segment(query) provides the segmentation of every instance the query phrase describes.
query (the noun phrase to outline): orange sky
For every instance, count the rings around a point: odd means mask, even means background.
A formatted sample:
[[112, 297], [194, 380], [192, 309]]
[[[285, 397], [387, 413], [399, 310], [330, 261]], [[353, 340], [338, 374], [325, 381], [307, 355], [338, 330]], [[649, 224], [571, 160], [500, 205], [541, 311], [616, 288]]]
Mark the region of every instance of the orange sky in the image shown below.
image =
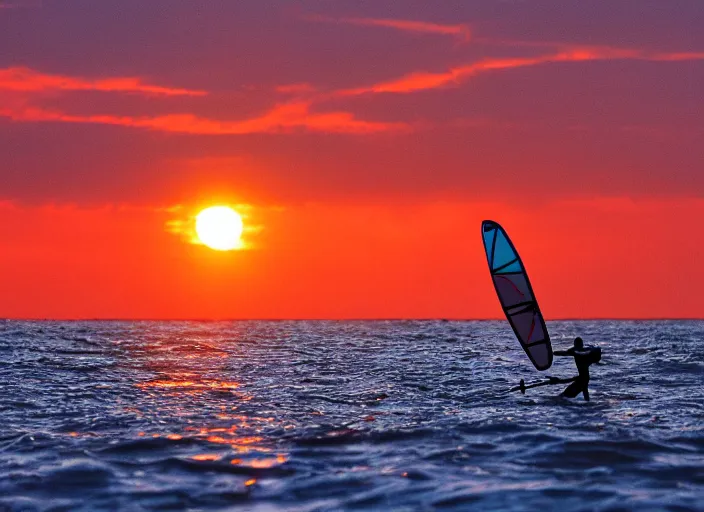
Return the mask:
[[[656, 9], [646, 3], [577, 9], [557, 1], [550, 14], [513, 3], [468, 2], [378, 2], [373, 5], [246, 2], [200, 6], [181, 1], [144, 3], [129, 0], [118, 8], [79, 3], [0, 2], [0, 119], [0, 317], [43, 318], [497, 318], [502, 316], [487, 270], [479, 228], [485, 217], [502, 223], [520, 251], [545, 317], [701, 317], [704, 200], [702, 86], [704, 82], [704, 6], [697, 2]], [[247, 250], [222, 253], [191, 243], [173, 227], [189, 225], [199, 208], [222, 203], [237, 205], [245, 217]]]

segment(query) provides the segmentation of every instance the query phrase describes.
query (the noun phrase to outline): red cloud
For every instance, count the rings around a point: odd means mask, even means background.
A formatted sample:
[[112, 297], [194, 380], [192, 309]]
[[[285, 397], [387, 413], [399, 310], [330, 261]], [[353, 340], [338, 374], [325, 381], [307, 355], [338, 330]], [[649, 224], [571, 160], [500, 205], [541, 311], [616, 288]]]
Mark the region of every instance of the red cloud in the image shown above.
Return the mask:
[[341, 96], [350, 96], [374, 93], [406, 93], [439, 88], [452, 84], [458, 84], [471, 77], [487, 71], [526, 67], [549, 63], [628, 59], [634, 60], [667, 61], [704, 60], [704, 53], [699, 52], [681, 53], [657, 53], [649, 54], [635, 50], [603, 47], [570, 47], [560, 52], [541, 56], [524, 58], [495, 58], [482, 60], [471, 64], [453, 67], [446, 71], [437, 73], [425, 72], [414, 72], [393, 80], [379, 83], [364, 87], [339, 91], [336, 95]]
[[679, 53], [662, 53], [654, 54], [651, 58], [651, 60], [660, 61], [669, 61], [674, 62], [678, 61], [699, 60], [704, 60], [704, 52], [683, 52]]
[[228, 135], [262, 133], [276, 133], [292, 131], [299, 129], [316, 132], [363, 134], [404, 130], [410, 129], [406, 124], [367, 121], [356, 119], [353, 114], [346, 112], [335, 112], [313, 113], [309, 110], [310, 102], [293, 102], [276, 106], [268, 112], [258, 117], [237, 121], [224, 121], [200, 117], [190, 114], [176, 114], [152, 117], [109, 116], [105, 115], [79, 116], [38, 108], [8, 109], [0, 109], [0, 115], [16, 121], [35, 122], [57, 122], [102, 124], [132, 127], [175, 133], [218, 135]]
[[95, 91], [148, 94], [173, 96], [177, 95], [196, 96], [203, 96], [208, 93], [204, 91], [165, 87], [145, 84], [138, 78], [124, 77], [91, 80], [59, 75], [44, 74], [27, 68], [19, 67], [0, 69], [0, 89], [25, 92], [36, 92], [48, 90], [83, 91]]
[[313, 15], [305, 18], [310, 21], [348, 24], [364, 26], [373, 26], [390, 28], [403, 31], [421, 33], [430, 33], [455, 36], [465, 41], [469, 41], [471, 34], [470, 30], [467, 25], [463, 24], [450, 25], [419, 21], [378, 18], [336, 18], [318, 15]]
[[530, 66], [549, 61], [546, 57], [532, 58], [487, 59], [473, 64], [455, 67], [441, 73], [419, 72], [411, 73], [394, 80], [379, 83], [371, 86], [340, 91], [338, 94], [343, 96], [358, 95], [370, 93], [408, 93], [422, 90], [435, 89], [454, 83], [458, 84], [468, 77], [484, 71], [495, 69], [503, 69]]

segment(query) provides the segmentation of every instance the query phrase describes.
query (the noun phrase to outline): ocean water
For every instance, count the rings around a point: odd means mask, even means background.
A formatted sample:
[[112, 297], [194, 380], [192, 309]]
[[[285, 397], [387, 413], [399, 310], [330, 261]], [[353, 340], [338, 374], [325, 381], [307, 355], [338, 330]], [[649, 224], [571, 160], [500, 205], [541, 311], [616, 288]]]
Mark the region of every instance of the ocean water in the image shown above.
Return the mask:
[[[108, 322], [0, 322], [0, 511], [66, 510], [251, 510], [255, 511], [420, 510], [704, 510], [704, 321], [593, 321], [548, 323], [555, 348], [568, 348], [576, 334], [604, 349], [602, 363], [592, 367], [591, 402], [556, 397], [565, 385], [529, 389], [524, 395], [506, 390], [523, 378], [529, 383], [545, 376], [532, 368], [506, 322], [367, 321]], [[547, 375], [567, 377], [575, 374], [573, 359], [558, 357]]]

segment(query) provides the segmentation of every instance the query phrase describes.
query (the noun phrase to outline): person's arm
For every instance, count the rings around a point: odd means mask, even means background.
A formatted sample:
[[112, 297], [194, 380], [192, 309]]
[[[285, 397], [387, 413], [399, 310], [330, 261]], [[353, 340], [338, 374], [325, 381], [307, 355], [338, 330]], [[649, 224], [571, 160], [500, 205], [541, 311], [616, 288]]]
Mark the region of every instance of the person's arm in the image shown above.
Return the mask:
[[574, 347], [572, 347], [567, 350], [561, 351], [554, 351], [553, 354], [559, 356], [574, 356]]

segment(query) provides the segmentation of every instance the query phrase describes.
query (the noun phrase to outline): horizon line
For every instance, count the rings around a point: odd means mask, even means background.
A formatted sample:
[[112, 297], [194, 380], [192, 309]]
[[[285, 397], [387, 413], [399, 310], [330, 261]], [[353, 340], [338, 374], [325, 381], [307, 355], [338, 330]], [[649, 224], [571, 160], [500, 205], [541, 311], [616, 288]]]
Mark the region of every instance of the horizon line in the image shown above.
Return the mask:
[[[0, 322], [13, 322], [17, 321], [36, 322], [165, 322], [251, 322], [255, 321], [268, 322], [393, 322], [411, 321], [432, 322], [473, 322], [506, 321], [503, 317], [477, 318], [451, 317], [379, 317], [361, 318], [357, 317], [341, 318], [317, 318], [313, 317], [307, 318], [299, 317], [283, 318], [234, 318], [187, 318], [115, 317], [94, 318], [84, 317], [62, 318], [37, 317], [33, 318], [21, 317], [0, 317]], [[704, 321], [704, 317], [563, 317], [546, 320], [546, 323], [553, 322], [578, 321]]]

